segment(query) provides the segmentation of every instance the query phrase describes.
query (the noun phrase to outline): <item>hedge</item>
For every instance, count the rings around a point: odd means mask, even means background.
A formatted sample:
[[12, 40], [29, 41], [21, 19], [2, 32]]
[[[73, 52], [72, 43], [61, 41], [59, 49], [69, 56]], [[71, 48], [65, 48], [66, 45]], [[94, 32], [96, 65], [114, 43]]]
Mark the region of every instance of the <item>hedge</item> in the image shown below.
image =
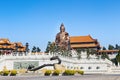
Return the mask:
[[52, 72], [51, 70], [46, 70], [44, 74], [45, 76], [49, 76]]
[[51, 75], [58, 75], [62, 72], [59, 70], [54, 70], [53, 74]]
[[66, 71], [62, 74], [65, 75], [73, 75], [77, 72], [74, 70], [64, 70]]

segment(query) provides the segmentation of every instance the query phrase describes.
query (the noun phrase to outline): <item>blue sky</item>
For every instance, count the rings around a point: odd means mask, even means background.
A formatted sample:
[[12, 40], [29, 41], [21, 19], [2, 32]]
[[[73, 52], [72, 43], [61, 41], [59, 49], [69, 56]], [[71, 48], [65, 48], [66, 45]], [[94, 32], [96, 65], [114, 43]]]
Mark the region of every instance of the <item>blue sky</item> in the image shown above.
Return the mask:
[[54, 41], [55, 39], [56, 34], [59, 32], [59, 28], [61, 23], [64, 23], [66, 30], [70, 35], [71, 36], [80, 36], [89, 35], [89, 34], [100, 42], [101, 46], [106, 46], [110, 44], [114, 45], [117, 44], [115, 43], [120, 44], [120, 6], [120, 0], [0, 0], [0, 38], [9, 38], [11, 42], [22, 42], [24, 45], [27, 41], [30, 45], [30, 49], [34, 45], [39, 47], [44, 51], [47, 45], [48, 40], [49, 41]]

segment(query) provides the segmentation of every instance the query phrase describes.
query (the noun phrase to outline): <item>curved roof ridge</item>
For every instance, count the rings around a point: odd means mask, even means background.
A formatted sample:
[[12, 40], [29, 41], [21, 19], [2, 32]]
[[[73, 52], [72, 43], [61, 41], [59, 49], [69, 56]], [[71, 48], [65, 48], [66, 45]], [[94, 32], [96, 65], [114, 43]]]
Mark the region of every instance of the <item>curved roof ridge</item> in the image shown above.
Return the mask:
[[94, 42], [96, 40], [94, 39], [89, 35], [86, 36], [70, 36], [70, 41], [73, 42]]

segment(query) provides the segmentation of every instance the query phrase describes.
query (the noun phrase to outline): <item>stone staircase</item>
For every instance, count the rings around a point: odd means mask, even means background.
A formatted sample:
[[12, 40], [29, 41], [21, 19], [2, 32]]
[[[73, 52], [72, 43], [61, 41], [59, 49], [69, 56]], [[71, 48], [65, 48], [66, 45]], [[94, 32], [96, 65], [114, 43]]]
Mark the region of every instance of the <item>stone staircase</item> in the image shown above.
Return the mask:
[[119, 73], [120, 75], [120, 67], [112, 67], [111, 70], [113, 73]]

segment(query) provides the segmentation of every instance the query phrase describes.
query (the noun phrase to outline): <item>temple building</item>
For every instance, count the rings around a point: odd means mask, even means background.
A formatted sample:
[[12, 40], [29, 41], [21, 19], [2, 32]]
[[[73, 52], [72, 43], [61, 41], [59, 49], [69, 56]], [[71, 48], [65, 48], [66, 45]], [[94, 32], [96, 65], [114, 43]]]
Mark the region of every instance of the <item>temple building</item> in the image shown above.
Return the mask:
[[1, 40], [0, 38], [0, 50], [14, 50], [14, 43], [12, 43], [7, 39], [2, 38]]
[[98, 39], [94, 39], [89, 35], [85, 36], [71, 36], [70, 39], [70, 44], [72, 49], [94, 49], [100, 54], [106, 54], [104, 53], [110, 54], [114, 54], [118, 53], [119, 50], [101, 50], [101, 48], [100, 43], [96, 40]]
[[80, 48], [84, 49], [89, 48], [93, 48], [97, 50], [101, 49], [100, 48], [100, 45], [98, 41], [96, 40], [98, 39], [94, 39], [89, 35], [87, 36], [71, 36], [70, 39], [70, 44], [72, 49], [82, 49]]
[[17, 52], [25, 52], [26, 48], [27, 47], [23, 46], [24, 45], [20, 42], [16, 42], [14, 43], [17, 48]]
[[9, 39], [1, 38], [0, 41], [0, 53], [2, 54], [6, 54], [4, 53], [8, 54], [14, 52], [25, 52], [26, 47], [22, 45], [23, 44], [19, 42], [15, 43], [10, 42]]

